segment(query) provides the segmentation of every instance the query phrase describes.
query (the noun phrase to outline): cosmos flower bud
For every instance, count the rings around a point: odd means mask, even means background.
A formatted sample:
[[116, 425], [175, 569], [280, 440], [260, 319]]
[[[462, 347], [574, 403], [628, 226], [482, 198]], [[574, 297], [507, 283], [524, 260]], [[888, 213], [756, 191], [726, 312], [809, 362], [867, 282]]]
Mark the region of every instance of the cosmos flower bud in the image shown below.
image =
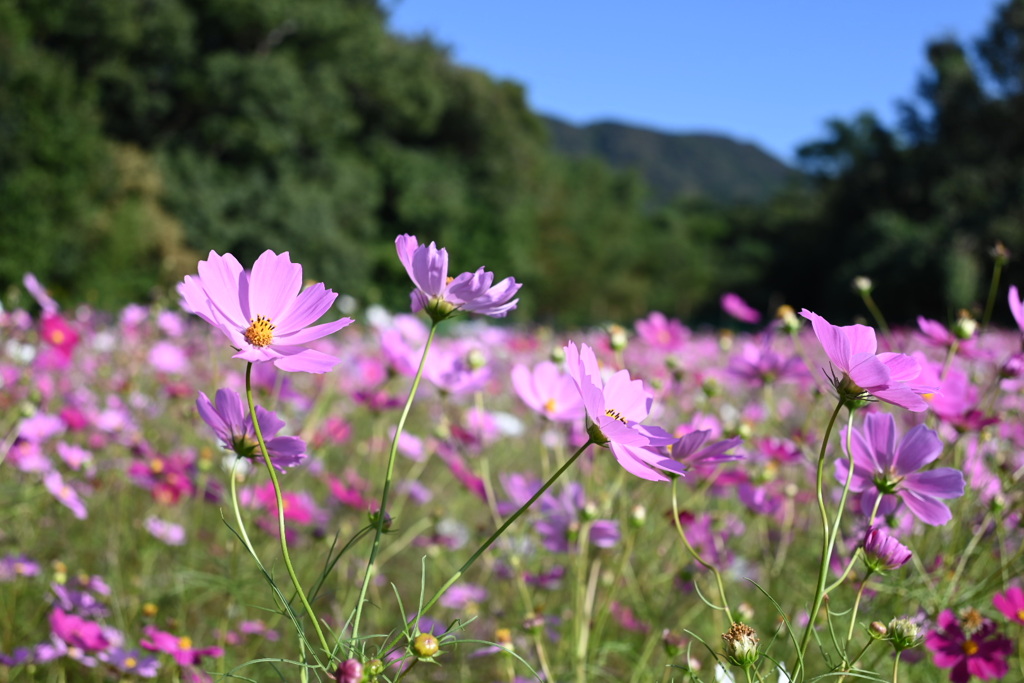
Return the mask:
[[686, 643], [685, 639], [666, 628], [662, 633], [661, 640], [664, 651], [669, 658], [674, 658], [682, 653]]
[[630, 525], [636, 528], [642, 527], [646, 522], [647, 514], [645, 506], [638, 504], [632, 507], [630, 512], [629, 521]]
[[920, 644], [920, 628], [918, 624], [909, 617], [902, 617], [892, 619], [889, 624], [887, 630], [888, 639], [897, 651], [913, 648]]
[[425, 659], [429, 659], [435, 656], [439, 652], [440, 646], [438, 639], [431, 633], [420, 633], [414, 638], [412, 646], [413, 652], [418, 658]]
[[1009, 260], [1011, 255], [1009, 251], [1001, 241], [997, 241], [990, 251], [990, 254], [994, 261], [999, 265], [1005, 265]]
[[952, 331], [957, 338], [963, 340], [971, 339], [976, 333], [978, 326], [977, 322], [966, 309], [961, 309]]
[[784, 330], [788, 333], [796, 333], [800, 328], [801, 324], [799, 319], [796, 314], [795, 310], [790, 305], [781, 305], [776, 312], [776, 316], [780, 321]]
[[879, 573], [894, 570], [904, 565], [912, 555], [911, 551], [894, 537], [888, 535], [878, 527], [872, 527], [866, 536], [863, 547], [864, 553], [864, 560], [867, 566], [871, 571]]
[[371, 677], [375, 677], [383, 674], [385, 668], [382, 660], [378, 658], [374, 658], [367, 661], [364, 668], [366, 674]]
[[856, 276], [853, 281], [853, 287], [855, 291], [861, 294], [869, 294], [873, 288], [873, 283], [871, 279], [865, 276]]
[[[383, 527], [382, 528], [385, 533], [391, 530], [393, 522], [391, 515], [384, 511]], [[376, 526], [378, 519], [379, 512], [370, 512], [368, 515], [369, 521], [371, 525]]]
[[335, 679], [337, 683], [358, 683], [362, 680], [364, 668], [362, 663], [356, 659], [348, 659], [339, 666], [335, 674]]
[[870, 637], [878, 639], [885, 638], [888, 632], [886, 625], [879, 621], [872, 621], [868, 628]]
[[722, 635], [725, 649], [723, 655], [734, 665], [744, 669], [753, 666], [759, 658], [758, 646], [759, 640], [754, 629], [742, 623], [733, 623], [728, 632]]
[[613, 324], [608, 326], [607, 330], [609, 337], [609, 343], [613, 351], [621, 351], [625, 349], [628, 344], [628, 335], [626, 329], [620, 325]]

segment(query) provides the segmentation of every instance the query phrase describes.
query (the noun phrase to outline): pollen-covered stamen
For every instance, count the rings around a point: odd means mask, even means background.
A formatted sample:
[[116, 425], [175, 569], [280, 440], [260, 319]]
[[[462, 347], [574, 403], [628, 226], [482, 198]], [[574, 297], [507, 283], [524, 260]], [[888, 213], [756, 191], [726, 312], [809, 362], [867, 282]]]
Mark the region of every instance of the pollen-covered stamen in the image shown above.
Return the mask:
[[557, 403], [554, 398], [549, 398], [545, 403], [543, 407], [546, 412], [550, 413], [554, 413], [557, 408]]
[[624, 424], [628, 424], [627, 419], [623, 417], [620, 413], [612, 409], [607, 409], [605, 412], [606, 416], [610, 417], [623, 423]]
[[273, 331], [277, 328], [271, 322], [269, 318], [259, 315], [255, 319], [251, 319], [251, 324], [245, 331], [243, 335], [247, 342], [256, 347], [265, 347], [270, 345], [273, 340]]

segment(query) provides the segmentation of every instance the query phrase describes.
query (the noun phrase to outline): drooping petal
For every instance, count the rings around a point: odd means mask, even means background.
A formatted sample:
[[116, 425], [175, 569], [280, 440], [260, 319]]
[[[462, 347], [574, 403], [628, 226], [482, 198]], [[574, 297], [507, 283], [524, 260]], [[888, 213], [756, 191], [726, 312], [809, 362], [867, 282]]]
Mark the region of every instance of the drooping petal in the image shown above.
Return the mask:
[[322, 283], [317, 283], [302, 291], [289, 306], [287, 311], [278, 318], [273, 320], [276, 326], [274, 337], [284, 336], [316, 322], [322, 315], [328, 311], [337, 297], [336, 293], [326, 289]]
[[321, 374], [331, 371], [342, 359], [313, 349], [298, 347], [283, 347], [276, 350], [283, 355], [273, 360], [274, 364], [280, 370], [292, 372], [307, 372], [315, 374]]
[[651, 481], [669, 481], [668, 477], [661, 474], [634, 455], [634, 449], [628, 446], [613, 442], [610, 445], [612, 453], [621, 466], [629, 473], [640, 478]]
[[944, 525], [952, 519], [952, 514], [948, 507], [933, 497], [920, 495], [911, 490], [901, 490], [897, 493], [914, 515], [924, 523], [934, 526]]

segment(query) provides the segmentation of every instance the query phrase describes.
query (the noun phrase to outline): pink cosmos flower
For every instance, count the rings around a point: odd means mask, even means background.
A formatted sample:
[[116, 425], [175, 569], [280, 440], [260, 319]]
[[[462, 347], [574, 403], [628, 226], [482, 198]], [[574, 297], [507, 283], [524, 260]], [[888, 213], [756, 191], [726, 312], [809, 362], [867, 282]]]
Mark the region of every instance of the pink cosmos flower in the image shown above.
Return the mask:
[[608, 446], [621, 466], [635, 476], [652, 481], [670, 481], [662, 471], [680, 475], [685, 474], [686, 467], [650, 449], [673, 444], [677, 440], [662, 428], [644, 426], [639, 423], [648, 417], [654, 398], [645, 388], [642, 381], [631, 379], [627, 370], [619, 370], [604, 382], [593, 349], [584, 343], [580, 349], [571, 341], [565, 348], [567, 369], [581, 394], [590, 424], [588, 431], [596, 444]]
[[[943, 446], [936, 433], [924, 425], [914, 426], [896, 443], [895, 420], [891, 414], [872, 413], [865, 416], [862, 429], [854, 429], [850, 437], [854, 471], [850, 490], [861, 493], [861, 510], [869, 515], [878, 497], [883, 497], [877, 514], [887, 515], [894, 511], [897, 504], [896, 497], [904, 503], [917, 518], [929, 525], [943, 525], [952, 518], [951, 510], [940, 500], [963, 496], [965, 484], [963, 474], [954, 468], [922, 469], [940, 456]], [[848, 471], [848, 460], [838, 459], [834, 470], [838, 481], [845, 483]], [[847, 440], [844, 434], [843, 445], [845, 450]]]
[[928, 405], [921, 395], [935, 392], [935, 388], [914, 382], [922, 370], [917, 362], [908, 355], [896, 353], [876, 353], [877, 343], [874, 330], [864, 325], [834, 326], [817, 314], [803, 308], [800, 315], [811, 321], [815, 334], [832, 364], [843, 376], [835, 378], [834, 385], [840, 396], [852, 399], [866, 393], [886, 402], [917, 412], [925, 411]]
[[664, 350], [674, 350], [680, 348], [690, 336], [690, 331], [677, 319], [669, 319], [662, 313], [658, 311], [653, 311], [645, 318], [637, 320], [634, 324], [638, 337], [648, 345], [652, 347]]
[[515, 365], [511, 372], [513, 387], [520, 398], [532, 409], [550, 420], [567, 422], [578, 420], [584, 416], [584, 409], [581, 395], [572, 378], [562, 372], [552, 361], [544, 361], [535, 365], [532, 370], [522, 364]]
[[220, 657], [224, 651], [219, 647], [195, 648], [190, 637], [186, 636], [176, 636], [170, 633], [161, 631], [152, 625], [148, 625], [143, 628], [144, 637], [140, 641], [140, 645], [147, 650], [161, 652], [172, 655], [179, 665], [186, 667], [195, 666], [200, 664], [202, 657]]
[[[212, 403], [204, 392], [200, 392], [196, 402], [197, 410], [204, 421], [214, 430], [224, 447], [244, 458], [262, 458], [249, 411], [238, 394], [233, 390], [222, 388], [217, 391], [215, 398], [216, 403]], [[279, 471], [284, 472], [284, 468], [298, 465], [306, 456], [306, 446], [302, 438], [291, 436], [276, 436], [286, 424], [276, 414], [257, 406], [256, 413], [270, 460]]]
[[288, 252], [279, 255], [267, 249], [256, 261], [250, 274], [246, 272], [232, 254], [222, 256], [211, 251], [207, 260], [198, 262], [198, 275], [187, 276], [178, 288], [187, 307], [204, 320], [222, 331], [238, 351], [233, 357], [252, 362], [273, 362], [278, 369], [291, 372], [325, 373], [340, 362], [340, 358], [306, 347], [308, 343], [326, 336], [349, 325], [353, 319], [345, 318], [318, 325], [312, 324], [331, 308], [337, 294], [318, 283], [302, 290], [302, 266], [291, 262]]
[[753, 324], [759, 323], [761, 319], [761, 313], [751, 307], [737, 294], [730, 292], [722, 295], [720, 300], [720, 304], [723, 310], [732, 317], [742, 322]]
[[70, 647], [76, 647], [86, 650], [104, 650], [110, 643], [99, 624], [65, 612], [60, 607], [55, 607], [49, 616], [50, 625], [53, 633]]
[[993, 605], [1010, 620], [1019, 623], [1024, 623], [1024, 590], [1015, 586], [1010, 588], [1004, 593], [997, 593], [993, 598]]
[[416, 287], [411, 294], [412, 312], [426, 310], [434, 320], [443, 320], [459, 310], [494, 317], [505, 317], [509, 311], [516, 307], [518, 300], [512, 298], [522, 286], [509, 277], [492, 286], [494, 275], [482, 267], [473, 273], [466, 272], [452, 278], [448, 276], [448, 255], [446, 249], [436, 247], [434, 242], [421, 246], [415, 236], [405, 234], [397, 237], [395, 243], [399, 258]]
[[1007, 659], [1011, 653], [1013, 645], [1011, 640], [995, 632], [996, 625], [973, 610], [968, 610], [968, 617], [961, 620], [950, 610], [945, 610], [938, 616], [938, 628], [927, 632], [924, 643], [932, 651], [935, 665], [941, 668], [951, 668], [950, 679], [953, 683], [967, 683], [973, 675], [983, 680], [1000, 679], [1008, 673]]
[[75, 517], [81, 520], [86, 519], [88, 515], [87, 510], [78, 493], [75, 489], [64, 481], [60, 473], [55, 470], [51, 470], [44, 475], [43, 482], [46, 489], [60, 502], [70, 510], [71, 510]]

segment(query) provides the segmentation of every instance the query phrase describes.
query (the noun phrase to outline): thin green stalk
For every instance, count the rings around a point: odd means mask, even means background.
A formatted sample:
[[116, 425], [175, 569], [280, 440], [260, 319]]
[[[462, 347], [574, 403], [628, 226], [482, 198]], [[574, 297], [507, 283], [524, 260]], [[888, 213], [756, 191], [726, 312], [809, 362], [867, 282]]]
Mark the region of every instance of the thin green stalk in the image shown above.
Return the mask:
[[716, 567], [703, 559], [693, 546], [689, 542], [680, 521], [677, 498], [677, 487], [678, 477], [672, 478], [672, 505], [674, 524], [684, 546], [694, 559], [708, 570], [712, 572], [715, 578], [724, 610], [725, 610], [730, 624], [734, 621], [733, 616], [727, 599], [723, 581], [720, 573]]
[[894, 658], [893, 667], [892, 683], [898, 683], [899, 665], [901, 655], [901, 651], [897, 651]]
[[834, 540], [830, 533], [828, 512], [825, 504], [823, 491], [825, 458], [828, 444], [835, 422], [841, 410], [846, 403], [845, 399], [840, 398], [829, 420], [820, 448], [816, 472], [816, 493], [823, 531], [822, 552], [816, 589], [808, 619], [798, 650], [797, 657], [792, 679], [797, 681], [802, 670], [807, 647], [816, 622], [817, 614], [823, 602]]
[[529, 508], [534, 504], [561, 475], [565, 471], [572, 465], [587, 448], [595, 443], [593, 440], [588, 440], [554, 473], [530, 499], [506, 520], [473, 554], [441, 587], [420, 609], [419, 615], [425, 614], [463, 575], [488, 548]]
[[396, 431], [392, 440], [384, 483], [374, 531], [374, 537], [362, 583], [353, 621], [352, 641], [355, 642], [358, 638], [360, 622], [368, 588], [378, 554], [386, 516], [387, 502], [391, 486], [398, 447], [398, 442], [408, 416], [422, 376], [429, 350], [432, 344], [439, 322], [433, 322], [408, 397], [396, 427]]
[[990, 321], [996, 298], [1001, 275], [1002, 268], [1005, 260], [997, 255], [993, 269], [993, 273], [987, 298], [981, 325], [982, 329], [987, 328]]
[[868, 291], [862, 291], [862, 297], [863, 301], [885, 337], [892, 339], [890, 330], [884, 317], [881, 311]]
[[[852, 640], [860, 603], [869, 578], [871, 577], [872, 572], [869, 568], [861, 584], [856, 596], [850, 619], [850, 623], [847, 634], [847, 646]], [[850, 662], [851, 665], [856, 662]]]
[[251, 419], [263, 459], [274, 489], [278, 516], [278, 527], [283, 560], [292, 583], [317, 634], [325, 654], [330, 658], [332, 650], [329, 646], [314, 612], [306, 597], [291, 561], [287, 543], [284, 507], [281, 489], [277, 478], [276, 471], [271, 461], [261, 429], [257, 418], [251, 383], [252, 362], [248, 362], [246, 370], [246, 395]]

